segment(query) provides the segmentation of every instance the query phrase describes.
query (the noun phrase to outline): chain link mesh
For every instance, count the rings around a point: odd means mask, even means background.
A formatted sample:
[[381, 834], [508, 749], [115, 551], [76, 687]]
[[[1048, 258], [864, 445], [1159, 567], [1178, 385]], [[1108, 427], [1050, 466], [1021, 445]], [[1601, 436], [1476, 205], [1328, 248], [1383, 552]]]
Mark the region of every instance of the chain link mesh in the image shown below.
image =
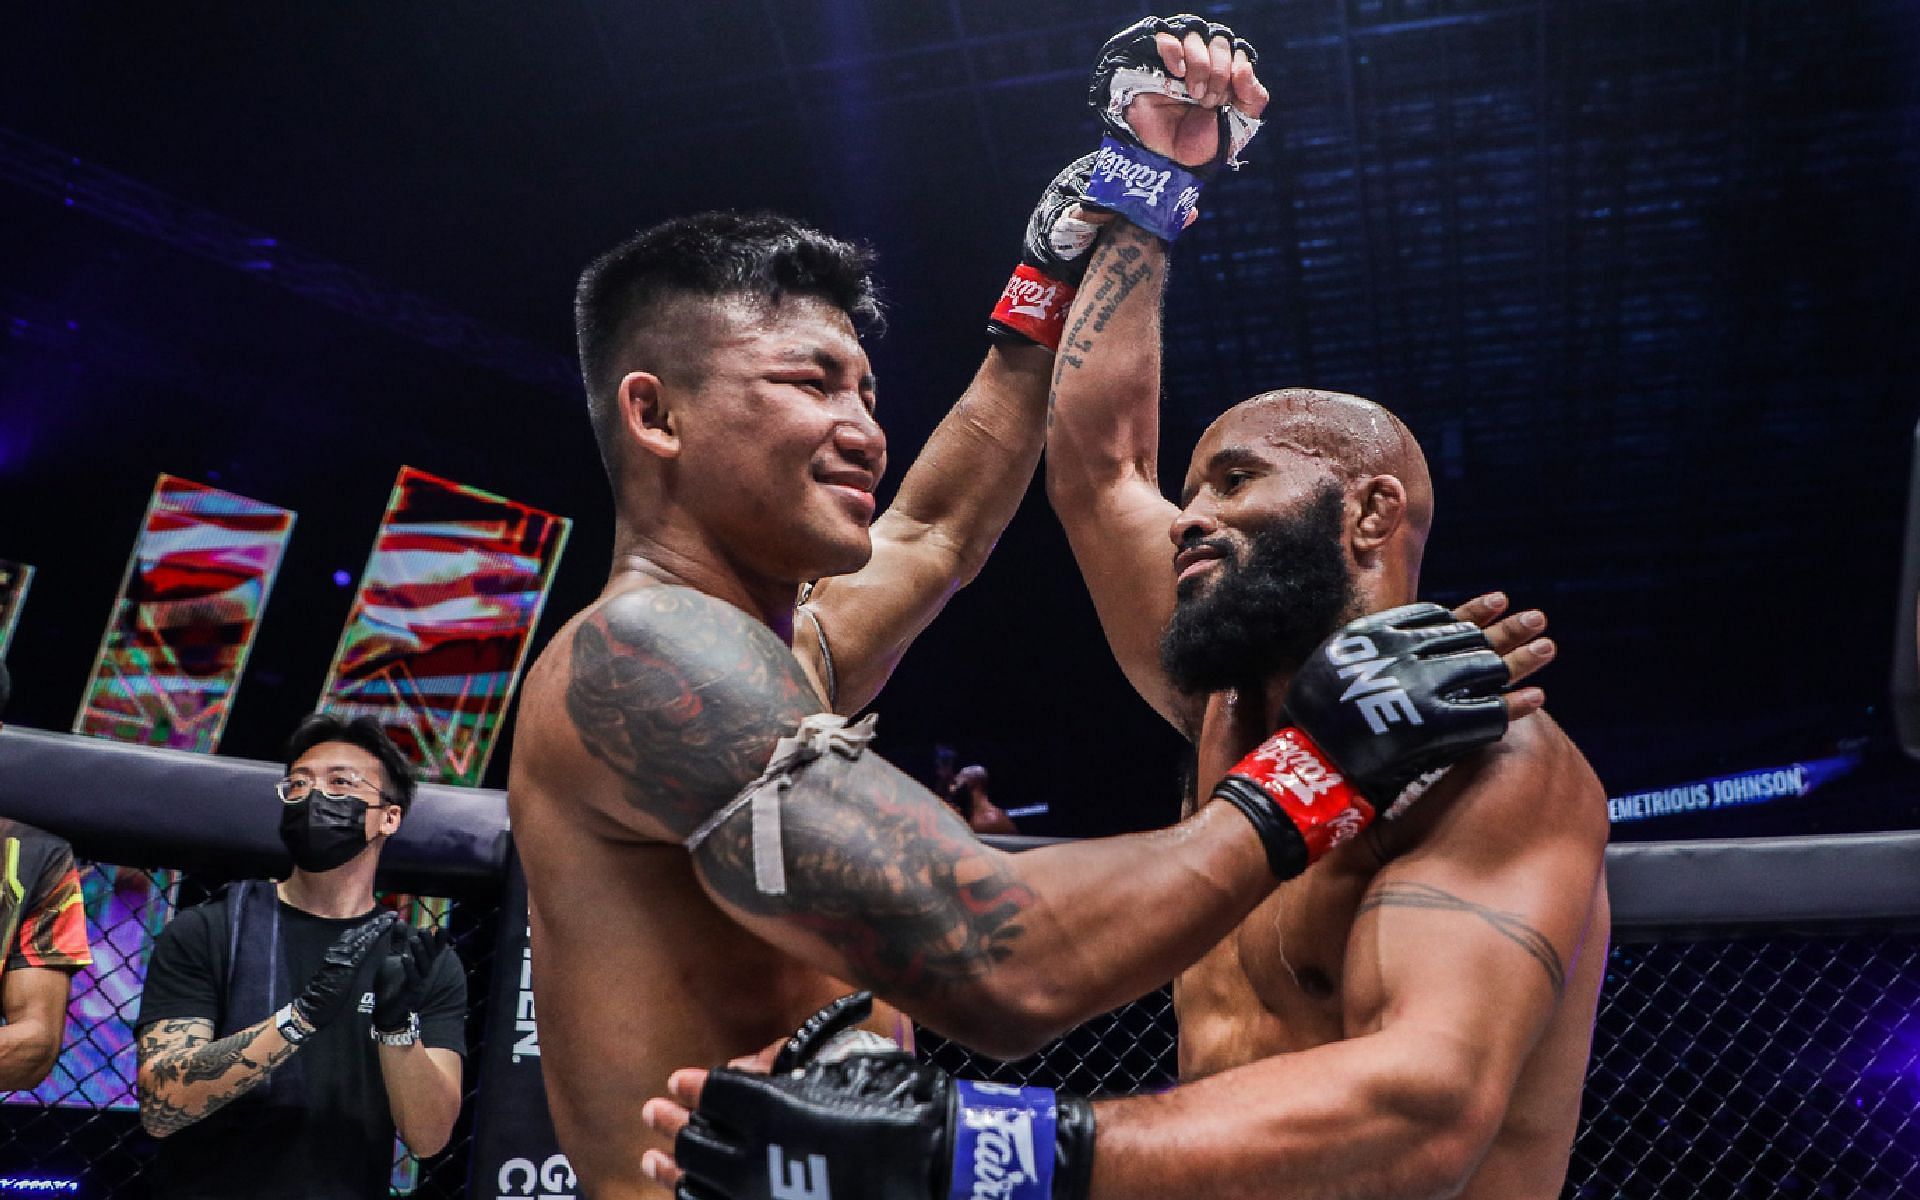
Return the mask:
[[[176, 911], [208, 899], [207, 882], [179, 874], [81, 863], [88, 933], [96, 963], [74, 975], [63, 1053], [46, 1082], [31, 1091], [0, 1094], [0, 1195], [17, 1191], [29, 1181], [80, 1183], [74, 1194], [102, 1200], [138, 1200], [150, 1194], [146, 1179], [156, 1143], [139, 1126], [135, 1085], [137, 1058], [132, 1029], [152, 939]], [[469, 976], [468, 1055], [463, 1110], [447, 1148], [423, 1163], [397, 1149], [392, 1195], [447, 1200], [465, 1195], [477, 1048], [484, 1021], [497, 914], [492, 904], [407, 896], [387, 896], [382, 899], [427, 929], [446, 929]]]
[[[1610, 956], [1579, 1130], [1563, 1195], [1569, 1200], [1687, 1200], [1774, 1197], [1882, 1200], [1920, 1196], [1920, 935], [1885, 934], [1692, 940], [1616, 946]], [[1100, 1097], [1168, 1087], [1175, 1078], [1177, 1026], [1168, 989], [1164, 989], [1078, 1029], [1017, 1064], [997, 1062], [923, 1032], [921, 1053], [948, 1072], [973, 1078], [1054, 1087]]]
[[[1769, 1197], [1885, 1199], [1920, 1195], [1920, 934], [1882, 931], [1841, 935], [1698, 938], [1619, 945], [1611, 951], [1580, 1130], [1564, 1195], [1572, 1200]], [[0, 1176], [82, 1181], [78, 1194], [110, 1200], [139, 1200], [154, 1144], [139, 1128], [133, 1090], [135, 1062], [130, 1029], [150, 938], [178, 908], [209, 895], [200, 881], [167, 873], [92, 866], [83, 872], [96, 967], [75, 977], [65, 1052], [46, 1084], [0, 1103]], [[989, 1060], [922, 1032], [921, 1053], [954, 1074], [1111, 1097], [1163, 1089], [1175, 1080], [1177, 1023], [1167, 988], [1079, 1027], [1031, 1058], [1011, 1064]], [[496, 921], [491, 903], [414, 901], [410, 911], [445, 922], [470, 976], [470, 1049], [478, 1051]], [[464, 1196], [472, 1107], [469, 1102], [447, 1150], [413, 1170], [399, 1163], [394, 1194], [433, 1198]], [[475, 1080], [469, 1055], [469, 1101]]]

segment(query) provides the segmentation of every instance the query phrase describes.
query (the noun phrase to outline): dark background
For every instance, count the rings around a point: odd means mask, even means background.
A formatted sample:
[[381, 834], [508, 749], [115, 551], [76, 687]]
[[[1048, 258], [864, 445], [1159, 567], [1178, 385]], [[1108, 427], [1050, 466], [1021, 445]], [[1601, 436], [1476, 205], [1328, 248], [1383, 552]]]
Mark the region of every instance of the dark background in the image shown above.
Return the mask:
[[[774, 206], [876, 246], [893, 320], [873, 353], [896, 464], [904, 465], [979, 361], [981, 323], [1012, 263], [1026, 209], [1054, 169], [1096, 144], [1083, 81], [1096, 46], [1140, 9], [1083, 0], [727, 0], [700, 4], [565, 0], [552, 4], [18, 5], [0, 21], [0, 556], [40, 566], [12, 652], [16, 722], [67, 728], [155, 474], [165, 470], [298, 510], [300, 517], [222, 748], [265, 757], [315, 700], [352, 594], [331, 576], [360, 571], [396, 469], [407, 463], [573, 517], [577, 523], [534, 648], [605, 579], [610, 505], [571, 368], [570, 287], [582, 263], [636, 227], [701, 208]], [[1211, 416], [1254, 390], [1303, 384], [1367, 393], [1405, 415], [1432, 457], [1441, 501], [1425, 586], [1449, 602], [1494, 586], [1549, 609], [1564, 653], [1543, 683], [1614, 794], [1858, 747], [1868, 770], [1807, 802], [1645, 825], [1654, 834], [1920, 825], [1913, 774], [1888, 744], [1884, 709], [1920, 348], [1920, 12], [1901, 0], [1268, 1], [1203, 6], [1256, 42], [1275, 101], [1248, 168], [1207, 192], [1202, 222], [1180, 242], [1167, 310], [1166, 462], [1177, 468]], [[990, 766], [1001, 805], [1052, 804], [1036, 832], [1106, 833], [1169, 816], [1180, 749], [1111, 667], [1063, 539], [1036, 487], [985, 572], [922, 640], [881, 702], [884, 751], [920, 769], [937, 739]]]

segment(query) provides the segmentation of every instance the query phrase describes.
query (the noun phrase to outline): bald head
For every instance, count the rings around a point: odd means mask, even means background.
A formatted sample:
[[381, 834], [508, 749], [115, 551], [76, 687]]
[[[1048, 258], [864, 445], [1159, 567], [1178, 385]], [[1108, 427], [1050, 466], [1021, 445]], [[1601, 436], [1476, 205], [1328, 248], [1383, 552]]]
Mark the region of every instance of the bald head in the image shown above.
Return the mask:
[[1216, 422], [1216, 426], [1236, 416], [1243, 419], [1267, 441], [1321, 460], [1350, 484], [1371, 476], [1386, 475], [1397, 478], [1406, 490], [1406, 521], [1422, 543], [1431, 527], [1433, 512], [1432, 482], [1422, 450], [1404, 423], [1380, 404], [1356, 395], [1305, 388], [1288, 388], [1261, 393], [1233, 407]]

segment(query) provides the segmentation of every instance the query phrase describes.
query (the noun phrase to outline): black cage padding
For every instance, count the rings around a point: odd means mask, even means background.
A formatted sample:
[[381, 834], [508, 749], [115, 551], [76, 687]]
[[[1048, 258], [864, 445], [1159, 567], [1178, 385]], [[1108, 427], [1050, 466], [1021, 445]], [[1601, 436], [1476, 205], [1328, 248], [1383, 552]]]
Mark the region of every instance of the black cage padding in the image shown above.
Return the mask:
[[[290, 864], [278, 836], [279, 807], [271, 785], [285, 773], [281, 764], [119, 744], [97, 738], [8, 727], [0, 732], [0, 816], [12, 817], [65, 837], [81, 853], [98, 861], [223, 873], [285, 876]], [[381, 885], [436, 893], [497, 886], [506, 864], [507, 820], [504, 792], [422, 783], [401, 828], [382, 853]]]

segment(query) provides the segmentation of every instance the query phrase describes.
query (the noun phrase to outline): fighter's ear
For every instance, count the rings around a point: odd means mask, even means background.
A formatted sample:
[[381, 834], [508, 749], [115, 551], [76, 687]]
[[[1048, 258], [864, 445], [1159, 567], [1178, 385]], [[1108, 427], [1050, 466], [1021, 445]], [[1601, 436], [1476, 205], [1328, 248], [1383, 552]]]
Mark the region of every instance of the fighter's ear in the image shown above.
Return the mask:
[[667, 392], [659, 377], [647, 372], [635, 371], [627, 374], [619, 382], [615, 398], [623, 425], [629, 436], [647, 452], [662, 458], [676, 458], [680, 451], [677, 418]]
[[1358, 511], [1353, 530], [1352, 540], [1355, 553], [1362, 554], [1379, 550], [1407, 520], [1408, 496], [1405, 485], [1394, 475], [1375, 475], [1363, 481], [1356, 492]]

